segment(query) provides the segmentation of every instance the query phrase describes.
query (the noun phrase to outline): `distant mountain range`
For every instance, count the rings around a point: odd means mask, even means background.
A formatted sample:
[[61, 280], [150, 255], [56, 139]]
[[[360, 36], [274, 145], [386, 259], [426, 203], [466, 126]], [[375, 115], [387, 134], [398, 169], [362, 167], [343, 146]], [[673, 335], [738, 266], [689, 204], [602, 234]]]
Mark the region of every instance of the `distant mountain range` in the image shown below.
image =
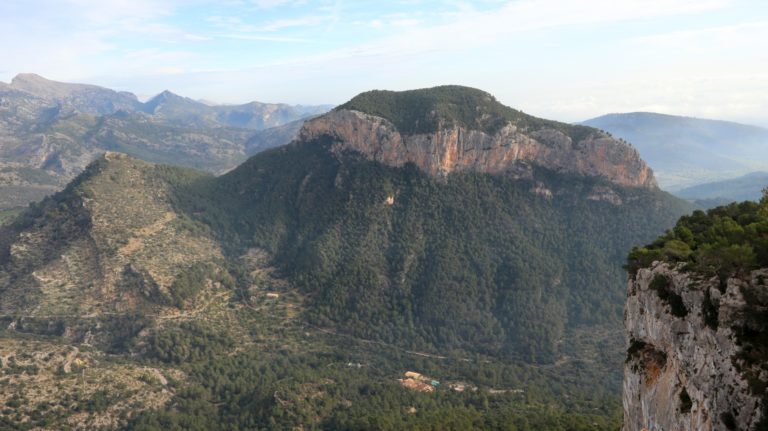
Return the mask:
[[165, 91], [142, 104], [133, 93], [116, 91], [92, 85], [63, 83], [49, 80], [34, 74], [19, 74], [8, 84], [0, 83], [0, 210], [27, 204], [55, 191], [83, 170], [85, 166], [105, 151], [120, 151], [148, 161], [177, 164], [217, 173], [229, 170], [256, 152], [289, 142], [300, 128], [302, 120], [327, 111], [331, 106], [297, 106], [253, 102], [241, 105], [209, 105]]
[[49, 80], [36, 74], [26, 73], [15, 76], [9, 84], [0, 83], [0, 91], [15, 90], [63, 105], [68, 105], [81, 113], [95, 115], [109, 115], [119, 111], [132, 112], [141, 112], [151, 115], [156, 119], [188, 127], [233, 127], [258, 130], [278, 126], [297, 119], [320, 114], [332, 108], [333, 105], [308, 106], [254, 102], [238, 105], [219, 105], [198, 101], [178, 95], [168, 90], [162, 92], [144, 103], [140, 102], [136, 96], [129, 92], [119, 92], [94, 85], [65, 83]]
[[693, 202], [700, 206], [707, 208], [726, 204], [731, 202], [748, 200], [757, 201], [760, 199], [762, 190], [768, 186], [768, 172], [754, 172], [737, 178], [726, 180], [702, 184], [685, 188], [676, 192], [675, 195]]
[[660, 186], [665, 190], [675, 191], [698, 184], [737, 177], [755, 171], [768, 170], [768, 129], [731, 122], [640, 112], [633, 113], [611, 114], [584, 121], [583, 124], [602, 129], [634, 145], [649, 165], [653, 168]]

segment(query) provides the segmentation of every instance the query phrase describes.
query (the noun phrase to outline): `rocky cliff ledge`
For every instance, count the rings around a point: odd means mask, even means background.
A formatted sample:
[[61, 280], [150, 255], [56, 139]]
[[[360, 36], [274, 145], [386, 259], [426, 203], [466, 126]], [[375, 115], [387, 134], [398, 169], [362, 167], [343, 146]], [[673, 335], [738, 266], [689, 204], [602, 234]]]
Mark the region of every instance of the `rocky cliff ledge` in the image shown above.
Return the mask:
[[443, 176], [453, 172], [470, 171], [492, 173], [501, 173], [522, 162], [534, 164], [556, 171], [582, 175], [602, 177], [621, 186], [657, 187], [653, 174], [634, 148], [593, 128], [577, 141], [559, 130], [545, 126], [532, 130], [509, 122], [492, 134], [450, 123], [428, 133], [401, 133], [393, 123], [384, 118], [354, 110], [338, 109], [306, 123], [300, 133], [299, 140], [310, 140], [324, 136], [330, 137], [334, 140], [333, 151], [354, 150], [373, 160], [392, 166], [400, 166], [411, 162], [432, 176]]
[[665, 263], [656, 262], [649, 268], [640, 269], [628, 285], [625, 321], [629, 342], [623, 387], [624, 431], [763, 430], [768, 428], [766, 389], [768, 382], [768, 365], [766, 361], [766, 318], [768, 307], [768, 268], [750, 271], [748, 276], [721, 281], [716, 277], [707, 279], [690, 272], [683, 272]]

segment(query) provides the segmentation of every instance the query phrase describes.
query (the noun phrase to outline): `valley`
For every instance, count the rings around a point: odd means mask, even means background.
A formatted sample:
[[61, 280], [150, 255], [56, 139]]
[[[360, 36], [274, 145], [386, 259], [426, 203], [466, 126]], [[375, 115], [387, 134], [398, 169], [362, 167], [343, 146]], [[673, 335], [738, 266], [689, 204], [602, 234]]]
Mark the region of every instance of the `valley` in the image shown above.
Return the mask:
[[[648, 242], [692, 207], [656, 188], [652, 172], [632, 149], [597, 130], [538, 119], [499, 104], [490, 94], [466, 87], [450, 86], [394, 94], [394, 99], [368, 92], [330, 113], [306, 122], [291, 144], [262, 152], [220, 177], [189, 169], [146, 162], [112, 151], [96, 159], [63, 190], [24, 211], [0, 230], [0, 315], [6, 339], [28, 339], [48, 355], [71, 348], [92, 352], [93, 373], [118, 365], [136, 378], [114, 387], [72, 377], [43, 365], [9, 368], [15, 387], [43, 382], [58, 394], [104, 394], [97, 408], [70, 404], [20, 411], [3, 419], [15, 429], [33, 426], [86, 428], [98, 422], [125, 429], [214, 429], [289, 428], [301, 425], [324, 429], [391, 429], [433, 427], [448, 429], [526, 429], [531, 428], [614, 429], [620, 421], [620, 374], [624, 252], [634, 244]], [[413, 131], [383, 115], [410, 110], [415, 119], [440, 111], [432, 127]], [[438, 381], [434, 391], [413, 391], [397, 381], [409, 370]], [[451, 110], [464, 102], [484, 121], [508, 126], [489, 128]], [[480, 142], [499, 146], [491, 151], [462, 151]], [[134, 402], [129, 414], [121, 401], [140, 394], [145, 403]], [[391, 104], [389, 110], [373, 111], [381, 100]], [[553, 149], [576, 154], [574, 158], [558, 156]], [[597, 163], [592, 152], [611, 155]]]

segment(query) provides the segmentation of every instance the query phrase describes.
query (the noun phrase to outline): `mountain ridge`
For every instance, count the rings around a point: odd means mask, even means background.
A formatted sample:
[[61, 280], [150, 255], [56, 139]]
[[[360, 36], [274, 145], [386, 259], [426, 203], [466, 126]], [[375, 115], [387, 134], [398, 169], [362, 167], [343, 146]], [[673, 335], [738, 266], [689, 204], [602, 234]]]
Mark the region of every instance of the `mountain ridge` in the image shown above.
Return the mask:
[[634, 112], [603, 115], [580, 123], [604, 130], [633, 144], [645, 160], [656, 171], [661, 187], [673, 191], [697, 184], [731, 178], [753, 171], [768, 169], [768, 129], [727, 121], [696, 118], [644, 112]]
[[63, 83], [49, 80], [34, 74], [20, 74], [9, 84], [0, 85], [0, 211], [24, 206], [61, 188], [104, 151], [121, 151], [149, 161], [177, 164], [219, 173], [230, 170], [256, 151], [290, 142], [298, 131], [294, 125], [261, 133], [265, 129], [309, 118], [321, 107], [293, 107], [289, 105], [252, 103], [225, 107], [210, 107], [166, 91], [145, 104], [140, 103], [134, 95], [92, 85]]
[[[318, 114], [328, 109], [329, 105], [291, 105], [279, 103], [265, 103], [254, 101], [242, 104], [226, 105], [209, 105], [175, 93], [166, 89], [144, 102], [139, 101], [133, 93], [113, 90], [95, 85], [53, 81], [33, 73], [20, 73], [13, 78], [10, 83], [0, 86], [28, 93], [32, 95], [53, 101], [72, 105], [81, 112], [96, 115], [113, 114], [122, 110], [141, 112], [151, 114], [164, 105], [172, 105], [178, 111], [192, 110], [196, 116], [188, 117], [169, 115], [165, 119], [179, 121], [202, 120], [210, 122], [206, 126], [223, 126], [258, 129], [277, 126], [284, 123], [286, 117], [293, 116], [293, 120], [303, 115], [309, 116]], [[249, 112], [254, 116], [262, 112], [266, 115], [278, 115], [278, 120], [268, 120], [258, 123], [245, 121], [228, 121], [228, 116], [242, 114]], [[97, 98], [100, 104], [89, 106], [89, 99]]]
[[768, 186], [768, 172], [762, 171], [750, 173], [740, 177], [715, 182], [700, 184], [682, 189], [676, 192], [675, 195], [682, 198], [695, 201], [708, 202], [721, 202], [721, 204], [726, 204], [731, 202], [749, 200], [756, 201], [760, 199], [762, 190]]
[[400, 166], [411, 162], [432, 176], [444, 176], [455, 171], [504, 172], [526, 163], [536, 164], [557, 171], [604, 177], [617, 184], [653, 188], [656, 184], [652, 171], [639, 156], [636, 150], [596, 129], [536, 118], [500, 104], [490, 94], [473, 88], [458, 86], [442, 86], [401, 92], [377, 91], [362, 93], [329, 113], [305, 122], [298, 139], [309, 140], [325, 135], [338, 142], [336, 151], [352, 150], [360, 152], [370, 158], [392, 166]]

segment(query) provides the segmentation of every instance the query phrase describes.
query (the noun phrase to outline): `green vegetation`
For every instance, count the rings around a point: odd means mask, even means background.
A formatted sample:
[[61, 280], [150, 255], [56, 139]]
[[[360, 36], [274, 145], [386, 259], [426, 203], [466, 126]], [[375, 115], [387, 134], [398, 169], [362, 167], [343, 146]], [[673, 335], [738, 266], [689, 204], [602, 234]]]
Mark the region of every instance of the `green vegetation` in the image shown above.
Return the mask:
[[166, 328], [155, 333], [148, 339], [147, 356], [168, 363], [179, 364], [185, 362], [194, 362], [213, 358], [217, 352], [227, 351], [233, 347], [234, 341], [225, 332], [218, 332], [205, 327], [203, 323], [193, 322], [186, 322], [175, 328]]
[[[620, 403], [610, 387], [618, 382], [600, 381], [598, 368], [582, 363], [551, 370], [481, 356], [437, 359], [402, 354], [395, 349], [347, 340], [340, 344], [338, 339], [315, 333], [306, 346], [233, 350], [209, 338], [199, 340], [210, 355], [182, 360], [177, 364], [189, 380], [173, 383], [177, 396], [165, 408], [141, 413], [129, 423], [128, 430], [210, 430], [289, 429], [299, 426], [306, 429], [350, 430], [441, 429], [465, 430], [472, 429], [524, 430], [542, 429], [563, 430], [614, 430], [620, 424]], [[444, 383], [435, 393], [416, 393], [400, 387], [396, 380], [406, 370], [420, 370]], [[450, 381], [471, 381], [480, 387], [475, 391], [456, 392], [447, 387]], [[291, 330], [289, 338], [300, 336]]]
[[[649, 241], [689, 208], [684, 203], [656, 190], [621, 188], [599, 179], [570, 176], [534, 167], [532, 179], [473, 173], [455, 174], [436, 181], [412, 165], [394, 169], [350, 154], [333, 155], [321, 139], [265, 152], [220, 179], [177, 168], [143, 166], [137, 171], [151, 196], [170, 194], [175, 215], [163, 231], [217, 238], [227, 254], [226, 264], [217, 256], [196, 264], [175, 265], [167, 280], [174, 280], [167, 292], [152, 286], [151, 268], [120, 264], [126, 291], [141, 291], [139, 311], [163, 309], [162, 316], [103, 317], [124, 328], [111, 350], [120, 360], [182, 371], [180, 380], [167, 379], [172, 402], [132, 418], [127, 428], [139, 430], [216, 429], [399, 429], [616, 430], [620, 424], [619, 376], [623, 340], [617, 335], [623, 312], [625, 273], [619, 268], [629, 245]], [[21, 269], [10, 257], [12, 235], [0, 236], [0, 258], [10, 278], [29, 274], [33, 266], [61, 257], [66, 243], [88, 237], [91, 217], [82, 199], [120, 192], [119, 170], [105, 174], [100, 189], [82, 186], [114, 161], [97, 161], [64, 191], [29, 209], [4, 233], [44, 225], [53, 231], [50, 247], [24, 261]], [[525, 128], [557, 127], [575, 137], [587, 129], [545, 122], [511, 110], [477, 117], [448, 106], [463, 90], [439, 100], [443, 122], [482, 118], [476, 126], [488, 131], [510, 119]], [[287, 288], [275, 299], [264, 299], [272, 284], [243, 263], [250, 248], [266, 249]], [[415, 393], [396, 383], [406, 370], [417, 370], [444, 383], [433, 393]], [[591, 199], [595, 187], [609, 187], [622, 198], [623, 205]], [[125, 245], [143, 223], [128, 224], [108, 240]], [[113, 396], [103, 392], [88, 410], [108, 410]], [[56, 334], [82, 329], [71, 321], [61, 321]], [[479, 386], [460, 393], [449, 389], [452, 381]], [[551, 198], [530, 192], [537, 186], [553, 190]], [[224, 286], [202, 300], [210, 282]], [[164, 385], [149, 376], [143, 383]], [[422, 130], [419, 122], [404, 127]], [[171, 210], [159, 205], [154, 214]]]
[[[552, 201], [530, 192], [534, 182], [484, 174], [454, 174], [445, 182], [437, 181], [412, 166], [393, 168], [348, 155], [336, 158], [326, 150], [322, 141], [266, 151], [220, 179], [201, 179], [175, 196], [178, 209], [206, 223], [236, 253], [252, 244], [267, 250], [295, 284], [312, 298], [307, 317], [315, 326], [336, 326], [357, 336], [428, 351], [463, 349], [545, 362], [557, 358], [556, 345], [568, 324], [619, 324], [622, 315], [624, 274], [620, 269], [621, 256], [633, 243], [650, 239], [688, 208], [662, 192], [639, 189], [617, 189], [627, 204], [619, 206], [585, 199], [593, 186], [604, 185], [599, 179], [570, 177], [538, 169], [536, 178], [561, 193]], [[661, 208], [649, 215], [648, 206]], [[384, 202], [392, 196], [394, 205]]]
[[682, 217], [674, 228], [647, 246], [633, 249], [628, 256], [626, 268], [634, 276], [639, 268], [648, 267], [653, 261], [660, 260], [685, 264], [685, 268], [707, 275], [718, 275], [722, 281], [733, 275], [744, 274], [753, 269], [768, 266], [768, 191], [764, 191], [763, 199], [758, 203], [748, 201], [712, 209], [705, 212], [698, 210], [691, 215]]
[[0, 210], [0, 226], [10, 223], [10, 222], [24, 210], [20, 208], [12, 208], [14, 209]]
[[375, 90], [362, 93], [335, 109], [355, 110], [382, 117], [392, 122], [399, 131], [404, 134], [430, 133], [449, 126], [454, 125], [473, 130], [478, 130], [488, 133], [495, 133], [510, 122], [521, 128], [531, 131], [547, 128], [559, 130], [572, 138], [576, 143], [597, 130], [590, 127], [566, 124], [534, 117], [500, 104], [491, 94], [473, 88], [451, 85], [432, 88], [398, 92]]
[[186, 301], [194, 297], [205, 287], [208, 282], [221, 283], [224, 287], [234, 290], [236, 286], [234, 280], [230, 274], [219, 270], [213, 265], [209, 263], [198, 263], [193, 265], [186, 271], [180, 273], [176, 278], [170, 288], [169, 297], [164, 297], [164, 302], [169, 303], [179, 308], [183, 308]]

